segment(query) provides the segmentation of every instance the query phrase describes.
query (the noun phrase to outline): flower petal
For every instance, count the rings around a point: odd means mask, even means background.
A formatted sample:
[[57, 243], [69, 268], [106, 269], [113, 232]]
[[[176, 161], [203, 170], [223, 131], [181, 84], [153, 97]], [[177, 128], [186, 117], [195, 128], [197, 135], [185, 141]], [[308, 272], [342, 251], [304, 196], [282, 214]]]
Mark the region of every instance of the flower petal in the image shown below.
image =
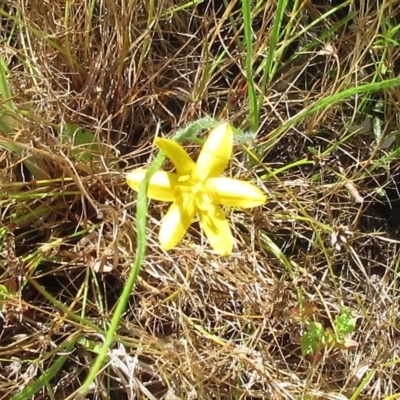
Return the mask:
[[263, 204], [267, 201], [267, 196], [256, 186], [248, 182], [230, 178], [222, 177], [218, 177], [216, 178], [209, 178], [206, 182], [206, 191], [214, 203], [234, 207], [249, 208], [259, 206]]
[[181, 196], [172, 204], [167, 213], [163, 218], [159, 234], [159, 238], [162, 248], [166, 250], [169, 250], [176, 246], [182, 239], [193, 220], [196, 212], [195, 203], [191, 197], [187, 196], [183, 197]]
[[[163, 201], [171, 202], [175, 200], [175, 195], [174, 188], [178, 183], [178, 175], [171, 173], [163, 171], [157, 171], [151, 178], [149, 183], [147, 196], [152, 199]], [[144, 180], [147, 169], [139, 168], [134, 170], [127, 173], [126, 178], [127, 183], [132, 190], [138, 191], [140, 184]]]
[[174, 141], [168, 139], [160, 138], [155, 138], [154, 143], [159, 149], [163, 151], [168, 158], [172, 161], [177, 171], [178, 175], [187, 175], [191, 173], [196, 167], [196, 165], [189, 155], [184, 149], [183, 147]]
[[212, 130], [202, 148], [197, 161], [197, 166], [200, 176], [204, 179], [211, 176], [215, 177], [221, 175], [228, 163], [232, 155], [233, 141], [233, 131], [231, 126], [227, 123], [223, 123]]
[[225, 215], [218, 205], [213, 205], [213, 209], [206, 212], [201, 210], [198, 210], [201, 225], [207, 237], [212, 248], [220, 255], [228, 255], [232, 252], [234, 241], [228, 221], [226, 219]]

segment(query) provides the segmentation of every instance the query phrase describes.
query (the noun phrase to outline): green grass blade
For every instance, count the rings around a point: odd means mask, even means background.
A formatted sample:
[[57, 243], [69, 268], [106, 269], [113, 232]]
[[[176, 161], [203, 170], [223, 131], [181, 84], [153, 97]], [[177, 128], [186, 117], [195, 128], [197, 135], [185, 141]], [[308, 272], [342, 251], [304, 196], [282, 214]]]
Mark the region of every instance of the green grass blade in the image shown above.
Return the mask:
[[61, 348], [65, 347], [63, 350], [63, 355], [60, 355], [55, 362], [51, 365], [49, 369], [44, 372], [39, 378], [20, 392], [13, 396], [10, 400], [25, 400], [30, 398], [36, 394], [40, 390], [49, 383], [52, 378], [58, 373], [69, 356], [69, 354], [73, 348], [81, 332], [77, 332], [73, 337], [65, 341], [60, 347]]
[[382, 90], [394, 88], [400, 86], [400, 78], [394, 78], [378, 82], [365, 84], [347, 89], [332, 95], [328, 97], [324, 97], [309, 106], [305, 108], [293, 117], [289, 119], [278, 128], [271, 132], [264, 148], [269, 148], [270, 146], [275, 145], [278, 138], [281, 135], [291, 127], [305, 118], [311, 115], [317, 111], [323, 109], [357, 95], [370, 93]]
[[3, 100], [2, 102], [2, 106], [4, 106], [8, 109], [13, 111], [17, 110], [12, 100], [11, 90], [10, 89], [8, 83], [8, 78], [9, 72], [5, 62], [2, 56], [0, 54], [0, 94]]
[[266, 91], [266, 86], [270, 83], [273, 77], [274, 73], [273, 74], [274, 66], [274, 61], [281, 31], [281, 29], [286, 8], [287, 8], [288, 0], [279, 0], [277, 3], [272, 32], [270, 37], [267, 58], [264, 70], [263, 85], [262, 83], [263, 91]]
[[259, 114], [257, 98], [255, 88], [254, 78], [253, 63], [253, 35], [252, 24], [251, 7], [250, 0], [242, 0], [242, 9], [244, 25], [244, 36], [246, 51], [245, 67], [246, 71], [246, 77], [248, 90], [248, 94], [250, 110], [250, 123], [251, 131], [255, 132], [258, 128], [259, 124]]

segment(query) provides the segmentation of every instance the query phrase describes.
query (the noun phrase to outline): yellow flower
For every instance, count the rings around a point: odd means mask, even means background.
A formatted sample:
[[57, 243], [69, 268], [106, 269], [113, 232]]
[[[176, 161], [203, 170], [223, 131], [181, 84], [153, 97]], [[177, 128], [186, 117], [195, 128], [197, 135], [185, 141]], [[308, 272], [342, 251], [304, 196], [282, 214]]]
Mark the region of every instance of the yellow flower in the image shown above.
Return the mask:
[[[219, 205], [246, 208], [256, 207], [265, 203], [267, 198], [259, 188], [247, 182], [235, 179], [220, 176], [226, 167], [232, 155], [233, 141], [233, 131], [229, 124], [223, 123], [211, 131], [210, 135], [203, 146], [196, 164], [181, 145], [171, 140], [160, 138], [156, 138], [154, 143], [173, 163], [176, 169], [176, 173], [157, 171], [150, 180], [147, 194], [149, 198], [173, 203], [162, 221], [159, 237], [162, 248], [168, 250], [176, 246], [181, 240], [197, 213], [201, 225], [212, 247], [218, 254], [229, 255], [232, 251], [234, 240], [227, 220]], [[133, 190], [137, 191], [146, 174], [146, 169], [140, 168], [128, 173], [126, 178], [128, 184]]]

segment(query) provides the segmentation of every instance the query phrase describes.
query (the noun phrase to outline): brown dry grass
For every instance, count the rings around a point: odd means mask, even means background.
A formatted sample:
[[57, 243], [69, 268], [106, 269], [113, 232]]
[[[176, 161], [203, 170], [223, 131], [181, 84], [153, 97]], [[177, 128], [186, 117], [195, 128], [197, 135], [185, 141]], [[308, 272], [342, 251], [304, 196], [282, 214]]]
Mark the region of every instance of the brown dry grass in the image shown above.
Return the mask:
[[[263, 160], [251, 168], [239, 146], [229, 174], [246, 178], [260, 176], [259, 183], [271, 198], [265, 207], [249, 212], [229, 211], [238, 244], [234, 255], [222, 259], [211, 253], [195, 223], [177, 249], [166, 254], [157, 243], [158, 224], [167, 205], [152, 203], [149, 210], [148, 253], [105, 368], [94, 381], [87, 399], [381, 399], [400, 392], [398, 284], [399, 246], [398, 162], [396, 148], [380, 150], [369, 127], [353, 134], [348, 128], [368, 121], [367, 114], [382, 119], [384, 136], [398, 129], [398, 88], [360, 96], [327, 106], [280, 132], [275, 129], [310, 105], [350, 87], [398, 75], [399, 45], [383, 39], [400, 18], [400, 3], [382, 0], [378, 5], [369, 1], [347, 6], [318, 21], [319, 17], [334, 6], [329, 2], [305, 2], [294, 22], [292, 36], [316, 20], [316, 25], [283, 48], [281, 67], [264, 94], [256, 148], [252, 148]], [[208, 114], [248, 130], [249, 109], [247, 105], [240, 4], [233, 0], [225, 7], [215, 0], [177, 9], [179, 2], [111, 1], [44, 2], [15, 0], [2, 6], [1, 54], [10, 70], [9, 83], [18, 112], [12, 139], [25, 149], [21, 157], [6, 150], [0, 150], [1, 174], [2, 258], [0, 264], [0, 281], [10, 292], [1, 303], [0, 348], [0, 399], [8, 399], [28, 386], [66, 354], [64, 342], [79, 337], [59, 371], [30, 399], [74, 399], [97, 354], [94, 345], [102, 343], [102, 336], [94, 327], [72, 319], [50, 296], [103, 331], [107, 328], [135, 255], [135, 195], [125, 185], [124, 173], [139, 164], [148, 164], [154, 152], [152, 142], [156, 131], [168, 137], [181, 127]], [[330, 327], [343, 306], [351, 308], [358, 319], [354, 336], [359, 348], [348, 350], [325, 347], [316, 358], [302, 357], [299, 344], [309, 318]], [[105, 145], [89, 164], [74, 156], [71, 146], [59, 141], [60, 126], [67, 121], [92, 131]], [[254, 20], [256, 69], [267, 51], [274, 13], [273, 1], [261, 4]], [[23, 166], [24, 157], [32, 159], [44, 174], [35, 182]], [[90, 268], [100, 263], [114, 266], [110, 273], [96, 274]], [[299, 295], [313, 314], [296, 317], [294, 310], [300, 308]], [[372, 110], [378, 99], [383, 105], [383, 113]], [[258, 89], [262, 86], [262, 73], [255, 74]], [[224, 49], [228, 55], [219, 64], [218, 57]], [[354, 201], [357, 194], [363, 197], [363, 204]]]

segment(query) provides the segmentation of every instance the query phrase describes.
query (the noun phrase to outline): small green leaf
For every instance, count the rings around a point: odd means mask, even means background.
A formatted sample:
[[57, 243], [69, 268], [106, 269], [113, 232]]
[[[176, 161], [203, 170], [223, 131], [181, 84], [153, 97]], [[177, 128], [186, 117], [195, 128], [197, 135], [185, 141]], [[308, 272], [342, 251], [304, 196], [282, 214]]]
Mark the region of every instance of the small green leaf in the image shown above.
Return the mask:
[[83, 162], [90, 162], [92, 159], [94, 153], [98, 153], [100, 149], [99, 143], [96, 141], [96, 137], [92, 132], [82, 129], [79, 125], [75, 124], [66, 123], [61, 127], [61, 131], [60, 135], [62, 143], [72, 145], [72, 154], [79, 160]]
[[102, 344], [86, 338], [82, 336], [82, 337], [79, 338], [77, 342], [87, 349], [97, 354], [99, 354], [102, 346]]
[[378, 196], [382, 197], [386, 197], [386, 193], [385, 189], [381, 187], [378, 187], [374, 189], [374, 191]]
[[315, 322], [310, 322], [307, 330], [302, 337], [300, 342], [302, 355], [304, 357], [310, 354], [315, 354], [318, 349], [324, 341], [324, 329], [321, 323]]
[[341, 312], [335, 319], [335, 323], [338, 336], [340, 341], [344, 340], [344, 336], [350, 334], [354, 332], [356, 328], [356, 318], [352, 317], [352, 313], [350, 309], [346, 308], [343, 308]]
[[320, 154], [318, 150], [314, 147], [309, 146], [308, 148], [307, 146], [307, 149], [312, 155], [317, 156]]
[[10, 293], [8, 289], [5, 285], [1, 284], [0, 287], [0, 301], [2, 301], [6, 299]]
[[317, 174], [313, 174], [309, 179], [310, 182], [320, 182], [321, 180], [321, 174], [319, 173], [315, 173]]

